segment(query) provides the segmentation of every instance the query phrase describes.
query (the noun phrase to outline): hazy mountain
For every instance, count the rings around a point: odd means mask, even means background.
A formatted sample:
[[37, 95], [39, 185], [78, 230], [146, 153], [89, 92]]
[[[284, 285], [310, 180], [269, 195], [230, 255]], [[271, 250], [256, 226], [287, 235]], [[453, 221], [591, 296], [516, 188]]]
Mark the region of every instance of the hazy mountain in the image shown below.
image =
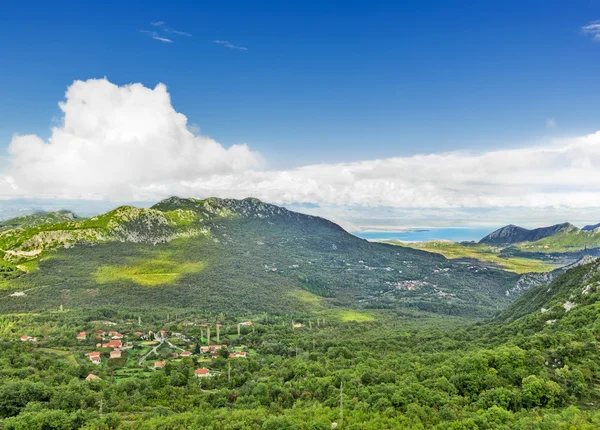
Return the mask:
[[582, 228], [581, 230], [586, 231], [590, 231], [594, 230], [598, 228], [600, 228], [600, 223], [592, 225], [587, 225]]

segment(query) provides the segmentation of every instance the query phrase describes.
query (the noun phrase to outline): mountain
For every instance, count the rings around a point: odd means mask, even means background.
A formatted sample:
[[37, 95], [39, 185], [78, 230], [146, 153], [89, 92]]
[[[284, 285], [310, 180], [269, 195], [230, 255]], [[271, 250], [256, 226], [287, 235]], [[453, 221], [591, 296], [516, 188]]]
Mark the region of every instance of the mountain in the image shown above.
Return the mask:
[[348, 233], [336, 224], [323, 218], [298, 213], [254, 199], [239, 200], [212, 198], [202, 200], [171, 197], [145, 210], [127, 206], [88, 219], [61, 219], [56, 223], [18, 224], [0, 231], [0, 288], [6, 292], [0, 299], [0, 312], [35, 311], [65, 307], [94, 307], [114, 305], [130, 308], [143, 306], [152, 307], [195, 308], [213, 312], [300, 312], [330, 307], [377, 308], [408, 308], [455, 315], [486, 316], [506, 307], [515, 297], [506, 293], [515, 287], [520, 276], [473, 262], [452, 262], [437, 254], [379, 243], [371, 243]]
[[506, 323], [526, 317], [529, 325], [533, 325], [539, 329], [545, 324], [552, 325], [565, 318], [580, 314], [587, 314], [587, 319], [592, 318], [592, 322], [596, 322], [597, 314], [597, 304], [600, 299], [600, 258], [586, 257], [576, 264], [572, 265], [549, 284], [539, 285], [522, 294], [515, 302], [497, 317], [497, 322]]
[[506, 246], [523, 242], [534, 242], [547, 237], [552, 236], [560, 232], [568, 232], [578, 230], [576, 227], [569, 223], [560, 224], [529, 230], [518, 226], [510, 225], [503, 227], [491, 233], [480, 240], [479, 243], [498, 246]]
[[600, 228], [600, 223], [592, 225], [587, 225], [582, 228], [581, 230], [586, 231], [590, 231], [595, 230], [599, 228]]
[[0, 221], [0, 231], [18, 227], [21, 228], [32, 228], [48, 224], [57, 224], [63, 222], [68, 222], [79, 218], [73, 212], [66, 210], [61, 210], [54, 212], [45, 212], [41, 211], [33, 214], [19, 216], [14, 218], [3, 221]]

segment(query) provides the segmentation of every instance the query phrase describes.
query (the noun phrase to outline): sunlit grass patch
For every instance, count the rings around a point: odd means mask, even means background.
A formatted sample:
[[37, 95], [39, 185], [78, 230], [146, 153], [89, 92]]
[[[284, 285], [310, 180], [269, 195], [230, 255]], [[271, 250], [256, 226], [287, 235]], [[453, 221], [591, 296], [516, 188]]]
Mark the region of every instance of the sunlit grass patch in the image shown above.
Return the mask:
[[321, 298], [316, 295], [304, 290], [293, 290], [295, 291], [290, 291], [287, 295], [292, 298], [297, 300], [305, 304], [310, 305], [314, 307], [321, 307]]
[[336, 316], [340, 321], [345, 322], [369, 322], [375, 320], [374, 316], [366, 313], [353, 310], [340, 310]]
[[118, 281], [132, 281], [140, 285], [149, 286], [153, 286], [165, 284], [171, 284], [177, 281], [185, 274], [198, 272], [206, 266], [205, 262], [184, 263], [176, 262], [163, 258], [155, 258], [124, 265], [104, 266], [98, 268], [94, 274], [95, 281], [101, 284]]

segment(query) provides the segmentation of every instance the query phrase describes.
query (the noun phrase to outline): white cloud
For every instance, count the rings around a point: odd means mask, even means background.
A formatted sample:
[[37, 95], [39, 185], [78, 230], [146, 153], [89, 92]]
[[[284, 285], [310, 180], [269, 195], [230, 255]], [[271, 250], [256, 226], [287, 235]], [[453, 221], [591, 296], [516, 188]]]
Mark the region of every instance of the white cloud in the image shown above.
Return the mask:
[[592, 35], [594, 41], [600, 41], [600, 21], [594, 21], [582, 27], [582, 30], [584, 33]]
[[219, 40], [215, 40], [215, 44], [219, 44], [227, 48], [232, 49], [244, 51], [246, 51], [249, 49], [247, 48], [242, 46], [238, 46], [233, 44], [228, 41]]
[[157, 32], [145, 30], [139, 30], [139, 32], [140, 32], [147, 35], [153, 39], [156, 40], [167, 43], [171, 43], [174, 42], [170, 39], [160, 36]]
[[550, 130], [553, 130], [557, 128], [557, 126], [556, 122], [554, 118], [551, 118], [546, 120], [546, 128]]
[[104, 79], [93, 79], [86, 81], [75, 81], [66, 92], [66, 100], [58, 105], [64, 114], [62, 124], [52, 129], [51, 137], [46, 142], [36, 135], [14, 135], [9, 147], [10, 163], [0, 183], [0, 194], [11, 195], [76, 197], [125, 199], [133, 197], [135, 188], [152, 186], [168, 190], [167, 184], [185, 180], [196, 180], [213, 175], [234, 174], [259, 166], [260, 158], [243, 144], [226, 148], [210, 138], [195, 134], [187, 128], [187, 118], [172, 107], [166, 86], [160, 83], [153, 90], [140, 84], [117, 86]]
[[242, 198], [250, 195], [276, 204], [315, 203], [322, 206], [386, 207], [427, 210], [440, 209], [458, 213], [469, 208], [600, 208], [600, 133], [518, 149], [505, 149], [480, 153], [450, 152], [332, 164], [316, 164], [285, 170], [261, 169], [261, 157], [242, 144], [227, 148], [189, 128], [187, 118], [172, 107], [166, 87], [161, 84], [152, 89], [136, 84], [119, 87], [103, 79], [76, 82], [67, 91], [65, 100], [60, 106], [64, 114], [63, 123], [54, 128], [47, 142], [34, 135], [15, 135], [9, 147], [9, 163], [0, 179], [0, 196], [103, 198], [118, 200], [155, 200], [171, 195], [204, 197], [212, 195]]
[[156, 21], [150, 23], [152, 26], [157, 27], [164, 32], [178, 35], [190, 37], [192, 36], [192, 34], [187, 32], [176, 30], [166, 27], [165, 22], [161, 21]]

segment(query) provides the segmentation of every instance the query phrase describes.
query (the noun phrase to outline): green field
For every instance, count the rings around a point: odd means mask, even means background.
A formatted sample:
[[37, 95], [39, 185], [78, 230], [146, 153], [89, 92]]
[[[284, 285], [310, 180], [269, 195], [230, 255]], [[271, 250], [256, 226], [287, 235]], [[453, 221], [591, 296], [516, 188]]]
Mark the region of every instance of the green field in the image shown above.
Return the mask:
[[111, 266], [107, 265], [99, 267], [94, 274], [95, 280], [100, 284], [104, 284], [117, 281], [131, 281], [139, 285], [148, 286], [153, 286], [173, 283], [180, 279], [184, 274], [196, 273], [203, 269], [206, 264], [201, 262], [187, 263], [182, 263], [170, 260], [165, 257], [159, 257], [143, 260], [133, 260], [128, 264]]
[[500, 249], [482, 244], [464, 245], [459, 243], [448, 241], [436, 241], [412, 243], [407, 243], [396, 241], [388, 241], [387, 243], [440, 254], [449, 259], [473, 259], [498, 265], [505, 270], [521, 274], [533, 272], [547, 272], [555, 269], [559, 266], [539, 260], [531, 258], [513, 257], [504, 257], [500, 255]]

